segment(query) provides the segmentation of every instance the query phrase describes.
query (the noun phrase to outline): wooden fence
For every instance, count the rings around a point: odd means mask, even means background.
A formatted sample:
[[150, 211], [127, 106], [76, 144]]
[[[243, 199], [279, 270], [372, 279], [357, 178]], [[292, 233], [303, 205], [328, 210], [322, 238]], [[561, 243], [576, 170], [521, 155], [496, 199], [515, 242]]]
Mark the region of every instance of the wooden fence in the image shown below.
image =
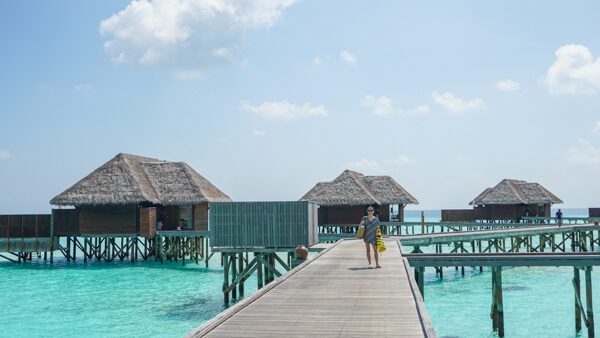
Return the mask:
[[475, 214], [473, 209], [452, 209], [450, 210], [442, 210], [441, 213], [442, 218], [441, 219], [442, 222], [475, 222]]
[[314, 202], [300, 201], [296, 202], [226, 202], [210, 203], [210, 242], [212, 247], [229, 247], [246, 248], [269, 247], [277, 248], [294, 247], [299, 245], [312, 246], [318, 242], [318, 219], [317, 206]]
[[27, 238], [50, 237], [50, 222], [51, 216], [48, 214], [39, 214], [35, 215], [0, 215], [0, 238]]

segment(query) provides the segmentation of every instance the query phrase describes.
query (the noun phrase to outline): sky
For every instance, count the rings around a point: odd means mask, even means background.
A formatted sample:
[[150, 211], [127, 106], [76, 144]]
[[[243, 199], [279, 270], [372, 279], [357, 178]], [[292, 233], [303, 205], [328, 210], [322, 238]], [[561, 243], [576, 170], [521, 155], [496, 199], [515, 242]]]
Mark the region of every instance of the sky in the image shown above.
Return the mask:
[[600, 20], [600, 3], [592, 1], [495, 1], [402, 1], [229, 0], [73, 1], [1, 1], [0, 11], [0, 213], [49, 213], [49, 200], [121, 152], [186, 163], [236, 201], [298, 200], [318, 182], [334, 180], [346, 168], [368, 175], [389, 175], [421, 202], [407, 209], [465, 208], [476, 195], [507, 177], [541, 183], [565, 202], [562, 207], [600, 207]]

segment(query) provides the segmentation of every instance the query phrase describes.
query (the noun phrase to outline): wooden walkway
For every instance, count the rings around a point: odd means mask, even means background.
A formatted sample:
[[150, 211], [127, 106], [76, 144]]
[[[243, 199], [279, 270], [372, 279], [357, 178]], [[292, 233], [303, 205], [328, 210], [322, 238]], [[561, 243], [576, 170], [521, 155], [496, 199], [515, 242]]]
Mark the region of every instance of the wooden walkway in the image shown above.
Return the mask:
[[473, 231], [434, 233], [416, 235], [398, 236], [394, 238], [399, 238], [403, 246], [414, 246], [416, 245], [425, 246], [433, 244], [445, 244], [463, 240], [469, 241], [478, 240], [482, 240], [515, 236], [564, 233], [578, 231], [600, 230], [600, 225], [586, 224], [588, 225], [563, 224], [561, 228], [556, 225], [541, 226], [521, 228], [494, 229]]
[[432, 337], [436, 336], [406, 258], [402, 257], [395, 239], [386, 239], [387, 250], [380, 258], [381, 269], [368, 269], [365, 254], [365, 248], [362, 240], [341, 240], [304, 264], [286, 274], [230, 308], [190, 333], [187, 337], [278, 337], [283, 336], [310, 337], [323, 336]]

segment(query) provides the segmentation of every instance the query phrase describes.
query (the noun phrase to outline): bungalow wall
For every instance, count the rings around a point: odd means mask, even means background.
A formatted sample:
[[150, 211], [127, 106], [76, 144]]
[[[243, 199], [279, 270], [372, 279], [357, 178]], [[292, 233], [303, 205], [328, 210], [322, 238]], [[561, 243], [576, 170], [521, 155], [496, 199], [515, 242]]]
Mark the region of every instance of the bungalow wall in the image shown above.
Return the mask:
[[550, 204], [541, 205], [535, 204], [506, 204], [508, 205], [500, 204], [492, 204], [488, 205], [475, 206], [474, 211], [475, 215], [475, 219], [484, 220], [515, 220], [525, 216], [534, 217], [550, 217]]
[[209, 231], [209, 217], [208, 219], [209, 206], [208, 202], [203, 202], [205, 203], [200, 203], [193, 206], [193, 218], [192, 222], [193, 226], [192, 227], [194, 231]]
[[[319, 224], [357, 224], [361, 222], [362, 217], [366, 215], [366, 205], [355, 205], [353, 206], [320, 206], [318, 210], [318, 220]], [[379, 220], [383, 222], [389, 222], [390, 217], [388, 204], [381, 206], [377, 209], [379, 213]], [[400, 214], [403, 221], [403, 214], [404, 206], [402, 206]]]
[[133, 234], [137, 233], [137, 213], [138, 209], [136, 205], [129, 205], [121, 206], [111, 205], [109, 206], [86, 206], [76, 207], [79, 211], [79, 232], [82, 234]]

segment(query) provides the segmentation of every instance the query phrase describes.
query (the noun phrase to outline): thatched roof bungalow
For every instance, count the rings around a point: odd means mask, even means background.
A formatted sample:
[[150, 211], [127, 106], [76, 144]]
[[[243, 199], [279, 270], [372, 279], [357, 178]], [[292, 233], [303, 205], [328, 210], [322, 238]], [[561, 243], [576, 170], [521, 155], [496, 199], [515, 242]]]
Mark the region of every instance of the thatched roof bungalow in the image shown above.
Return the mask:
[[128, 154], [120, 153], [87, 176], [51, 200], [50, 204], [62, 206], [74, 206], [78, 212], [80, 233], [144, 233], [146, 226], [153, 228], [158, 220], [163, 229], [187, 228], [191, 230], [206, 231], [208, 227], [208, 203], [231, 201], [231, 199], [184, 162], [172, 162]]
[[361, 217], [365, 215], [365, 206], [370, 205], [377, 205], [379, 209], [380, 221], [390, 221], [389, 205], [398, 205], [399, 220], [403, 222], [403, 213], [405, 204], [418, 204], [417, 200], [393, 179], [389, 176], [365, 176], [360, 173], [349, 170], [346, 170], [333, 181], [318, 183], [299, 200], [304, 201], [312, 201], [319, 204], [319, 224], [354, 224], [360, 222]]
[[525, 216], [550, 217], [550, 208], [552, 204], [560, 204], [564, 202], [540, 184], [527, 182], [523, 180], [505, 179], [493, 187], [486, 189], [474, 199], [469, 204], [474, 206], [475, 219], [488, 220], [515, 220]]

